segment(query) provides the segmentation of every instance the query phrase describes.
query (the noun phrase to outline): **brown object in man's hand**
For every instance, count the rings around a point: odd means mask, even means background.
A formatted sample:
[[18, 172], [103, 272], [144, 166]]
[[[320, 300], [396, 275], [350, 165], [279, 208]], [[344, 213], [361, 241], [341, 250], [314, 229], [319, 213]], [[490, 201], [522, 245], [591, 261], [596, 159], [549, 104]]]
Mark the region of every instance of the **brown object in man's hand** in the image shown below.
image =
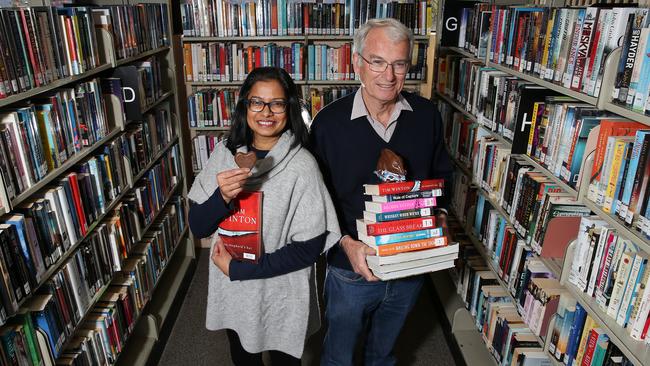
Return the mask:
[[234, 159], [237, 165], [241, 168], [245, 168], [252, 169], [255, 164], [257, 160], [257, 158], [254, 152], [243, 153], [238, 151], [235, 155]]
[[385, 148], [381, 150], [380, 156], [377, 163], [376, 171], [388, 171], [399, 175], [406, 176], [406, 168], [405, 170], [403, 159], [393, 151]]

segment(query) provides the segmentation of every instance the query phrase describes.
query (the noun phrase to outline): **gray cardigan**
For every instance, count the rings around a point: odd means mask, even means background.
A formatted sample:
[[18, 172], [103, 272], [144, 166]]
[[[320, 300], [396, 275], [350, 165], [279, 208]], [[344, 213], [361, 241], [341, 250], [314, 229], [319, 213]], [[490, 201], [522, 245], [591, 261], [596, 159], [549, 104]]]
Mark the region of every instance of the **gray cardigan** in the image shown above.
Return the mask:
[[[305, 339], [320, 327], [320, 319], [315, 278], [315, 265], [310, 267], [273, 278], [243, 281], [231, 281], [210, 261], [208, 299], [206, 325], [209, 330], [232, 329], [237, 332], [245, 350], [252, 353], [268, 350], [278, 350], [299, 358], [303, 351]], [[257, 162], [245, 186], [246, 190], [260, 190], [264, 192], [262, 216], [262, 239], [265, 252], [270, 253], [291, 242], [306, 241], [328, 231], [324, 250], [328, 249], [340, 240], [340, 232], [334, 208], [315, 159], [307, 150], [299, 146], [290, 148], [294, 135], [287, 130], [264, 159]], [[221, 141], [215, 148], [205, 167], [196, 178], [187, 196], [197, 204], [206, 201], [217, 188], [216, 174], [224, 170], [237, 168], [232, 154]], [[246, 147], [238, 150], [246, 152]], [[217, 236], [213, 235], [213, 245]]]

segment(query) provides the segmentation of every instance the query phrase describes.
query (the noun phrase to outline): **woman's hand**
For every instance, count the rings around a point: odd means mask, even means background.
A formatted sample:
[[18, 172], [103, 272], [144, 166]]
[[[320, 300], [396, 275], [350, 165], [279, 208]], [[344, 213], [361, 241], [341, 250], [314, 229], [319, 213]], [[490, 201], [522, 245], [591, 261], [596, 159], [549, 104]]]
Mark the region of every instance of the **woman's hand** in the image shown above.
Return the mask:
[[221, 194], [226, 204], [229, 204], [231, 200], [235, 198], [242, 190], [245, 182], [250, 175], [250, 169], [246, 168], [239, 168], [235, 169], [227, 170], [217, 174], [217, 179]]
[[214, 245], [211, 258], [214, 264], [227, 276], [229, 276], [229, 267], [232, 257], [225, 247], [223, 243], [219, 237]]

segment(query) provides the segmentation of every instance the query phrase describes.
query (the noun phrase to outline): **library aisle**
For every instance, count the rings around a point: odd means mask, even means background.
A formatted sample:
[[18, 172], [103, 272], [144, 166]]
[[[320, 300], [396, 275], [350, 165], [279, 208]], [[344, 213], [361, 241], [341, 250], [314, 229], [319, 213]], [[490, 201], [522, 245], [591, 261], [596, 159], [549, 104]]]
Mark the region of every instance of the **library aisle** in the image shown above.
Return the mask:
[[[186, 296], [163, 352], [160, 356], [159, 366], [191, 365], [195, 366], [210, 365], [231, 365], [227, 338], [224, 331], [215, 332], [206, 330], [205, 323], [209, 250], [200, 248], [197, 252], [197, 264], [195, 273]], [[418, 303], [408, 319], [396, 346], [397, 365], [408, 366], [434, 365], [439, 366], [456, 365], [452, 351], [449, 347], [438, 318], [441, 313], [438, 309], [438, 303], [433, 301], [432, 290], [428, 281], [422, 291]], [[318, 362], [323, 333], [322, 329], [308, 340], [303, 358], [303, 366], [317, 366]]]

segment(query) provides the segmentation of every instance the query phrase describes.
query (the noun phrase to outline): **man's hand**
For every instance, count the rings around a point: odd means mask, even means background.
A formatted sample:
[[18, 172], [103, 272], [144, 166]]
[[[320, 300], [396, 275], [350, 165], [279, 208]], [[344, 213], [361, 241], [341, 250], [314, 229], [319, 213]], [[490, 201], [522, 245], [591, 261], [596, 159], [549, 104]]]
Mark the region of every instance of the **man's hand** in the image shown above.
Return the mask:
[[214, 246], [211, 258], [214, 264], [227, 276], [229, 276], [229, 267], [232, 257], [225, 247], [223, 243], [220, 239], [218, 239]]
[[250, 175], [250, 169], [246, 168], [238, 168], [236, 169], [226, 170], [217, 174], [217, 179], [221, 194], [226, 204], [229, 204], [231, 200], [235, 198], [242, 190], [245, 182]]
[[376, 251], [362, 242], [355, 240], [348, 236], [346, 236], [341, 240], [340, 244], [343, 248], [352, 266], [354, 272], [361, 275], [368, 281], [379, 281], [379, 279], [373, 275], [367, 264], [366, 259], [367, 256], [376, 254]]
[[443, 236], [447, 237], [447, 243], [450, 244], [452, 243], [452, 239], [447, 223], [447, 214], [443, 212], [439, 212], [436, 216], [436, 226], [438, 227], [442, 227]]

